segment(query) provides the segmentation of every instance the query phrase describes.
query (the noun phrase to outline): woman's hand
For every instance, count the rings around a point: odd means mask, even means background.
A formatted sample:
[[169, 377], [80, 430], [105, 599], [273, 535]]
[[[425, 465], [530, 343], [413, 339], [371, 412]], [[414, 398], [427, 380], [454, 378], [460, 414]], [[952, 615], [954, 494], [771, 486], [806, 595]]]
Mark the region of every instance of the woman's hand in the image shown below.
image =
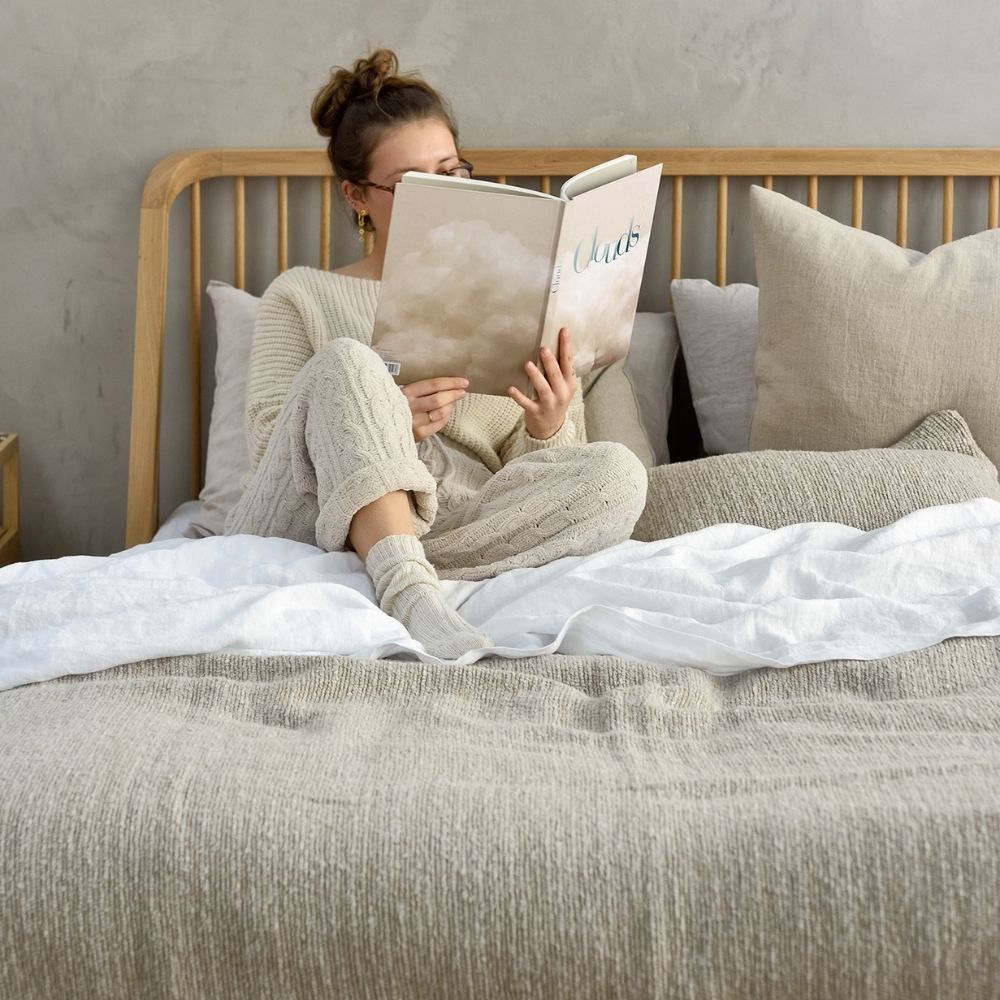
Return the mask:
[[512, 385], [508, 390], [508, 395], [523, 409], [525, 428], [531, 437], [544, 440], [556, 434], [564, 423], [567, 411], [576, 389], [577, 381], [573, 368], [573, 351], [569, 329], [564, 327], [559, 332], [559, 360], [547, 347], [540, 350], [541, 369], [531, 361], [525, 363], [525, 370], [538, 398], [531, 400]]
[[450, 419], [455, 403], [466, 395], [468, 379], [449, 376], [422, 380], [403, 386], [402, 391], [408, 402], [411, 411], [413, 438], [418, 443], [441, 430]]

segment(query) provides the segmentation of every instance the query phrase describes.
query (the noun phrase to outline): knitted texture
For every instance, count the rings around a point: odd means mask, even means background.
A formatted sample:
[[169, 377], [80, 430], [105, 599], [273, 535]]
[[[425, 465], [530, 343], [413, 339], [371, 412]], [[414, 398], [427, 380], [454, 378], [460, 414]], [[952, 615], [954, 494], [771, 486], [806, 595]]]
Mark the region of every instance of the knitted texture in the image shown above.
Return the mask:
[[649, 500], [633, 532], [636, 540], [647, 541], [672, 537], [720, 523], [736, 522], [774, 529], [796, 523], [820, 521], [843, 523], [870, 532], [919, 509], [981, 497], [1000, 498], [997, 469], [975, 443], [967, 424], [956, 411], [940, 411], [932, 414], [891, 448], [831, 452], [770, 450], [723, 455], [652, 469], [649, 475]]
[[563, 557], [589, 554], [627, 540], [644, 507], [648, 474], [640, 461], [626, 446], [608, 441], [579, 446], [549, 449], [524, 456], [505, 466], [460, 508], [443, 512], [424, 539], [424, 550], [443, 578], [477, 580], [492, 577], [505, 570], [542, 565]]
[[16, 688], [0, 696], [0, 831], [0, 1000], [171, 1000], [472, 998], [606, 1000], [761, 998], [769, 1000], [986, 1000], [1000, 993], [1000, 851], [1000, 638], [954, 639], [877, 662], [840, 661], [724, 677], [610, 656], [551, 655], [457, 666], [323, 656], [214, 655], [160, 660]]
[[473, 649], [481, 649], [493, 643], [485, 632], [474, 629], [446, 604], [433, 567], [426, 559], [420, 543], [415, 537], [406, 535], [391, 535], [382, 539], [371, 548], [366, 559], [366, 568], [374, 583], [377, 600], [381, 609], [405, 626], [412, 636], [420, 641], [428, 652], [446, 659], [454, 659]]
[[287, 402], [280, 412], [263, 457], [242, 496], [226, 520], [226, 532], [285, 537], [335, 551], [345, 550], [351, 520], [360, 508], [395, 490], [410, 491], [414, 532], [423, 534], [433, 521], [437, 506], [435, 481], [418, 457], [412, 434], [409, 407], [374, 352], [349, 338], [342, 338], [326, 345], [306, 363], [293, 381]]
[[[318, 350], [335, 339], [345, 337], [370, 346], [380, 282], [298, 266], [283, 273], [267, 288], [258, 311], [247, 388], [247, 422], [251, 469], [261, 461], [271, 431], [296, 374]], [[509, 398], [470, 394], [457, 404], [450, 421], [440, 434], [469, 449], [493, 472], [515, 457], [553, 446], [585, 442], [582, 396], [579, 388], [563, 426], [553, 437], [543, 441], [531, 438], [525, 430], [522, 410]]]
[[[627, 539], [644, 505], [646, 490], [646, 469], [624, 445], [607, 442], [583, 445], [576, 429], [584, 424], [570, 414], [557, 436], [540, 442], [526, 434], [519, 406], [504, 398], [474, 395], [462, 399], [445, 430], [416, 446], [413, 440], [410, 413], [404, 397], [361, 334], [370, 327], [377, 298], [377, 283], [299, 267], [281, 276], [267, 292], [255, 339], [256, 363], [251, 375], [248, 410], [251, 435], [269, 439], [243, 496], [227, 520], [226, 531], [280, 536], [319, 545], [328, 551], [344, 550], [351, 520], [359, 509], [395, 489], [410, 492], [414, 534], [426, 537], [426, 556], [444, 577], [481, 580], [508, 569], [540, 565], [567, 555], [584, 555]], [[278, 382], [303, 355], [308, 355], [286, 390], [276, 391], [264, 376], [270, 371]]]
[[370, 345], [372, 323], [378, 299], [379, 283], [335, 275], [304, 267], [297, 267], [283, 273], [266, 290], [258, 309], [251, 352], [246, 397], [247, 430], [251, 469], [255, 468], [262, 458], [279, 411], [297, 374], [320, 348], [338, 338], [348, 338]]

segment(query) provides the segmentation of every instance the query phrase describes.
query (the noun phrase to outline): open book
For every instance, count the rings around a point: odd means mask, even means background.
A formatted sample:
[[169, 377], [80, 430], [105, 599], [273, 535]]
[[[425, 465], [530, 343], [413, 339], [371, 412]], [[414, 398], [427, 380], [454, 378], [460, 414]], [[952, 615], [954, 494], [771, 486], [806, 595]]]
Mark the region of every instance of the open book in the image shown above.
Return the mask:
[[523, 365], [528, 360], [537, 361], [542, 345], [558, 352], [558, 330], [568, 326], [575, 351], [574, 368], [579, 376], [625, 356], [628, 350], [661, 173], [660, 164], [637, 172], [637, 158], [630, 154], [598, 165], [568, 179], [557, 196], [494, 182], [408, 172], [396, 187], [372, 344], [400, 385], [435, 376], [460, 376], [470, 379], [469, 392], [504, 395], [511, 384], [533, 396]]

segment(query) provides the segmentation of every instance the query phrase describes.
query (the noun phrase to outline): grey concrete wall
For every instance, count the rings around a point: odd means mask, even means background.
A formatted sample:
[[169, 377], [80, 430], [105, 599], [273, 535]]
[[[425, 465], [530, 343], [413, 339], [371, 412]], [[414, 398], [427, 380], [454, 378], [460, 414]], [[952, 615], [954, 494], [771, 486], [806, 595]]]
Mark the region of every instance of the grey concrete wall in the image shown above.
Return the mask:
[[4, 0], [0, 22], [0, 428], [21, 432], [23, 553], [26, 558], [108, 553], [123, 546], [138, 207], [143, 179], [154, 162], [173, 150], [198, 146], [317, 144], [308, 119], [308, 103], [331, 65], [350, 61], [373, 43], [386, 43], [450, 95], [467, 145], [1000, 145], [1000, 118], [996, 106], [1000, 6], [992, 0], [604, 0], [493, 1], [485, 4], [440, 0], [362, 4], [337, 0], [249, 4], [225, 0]]

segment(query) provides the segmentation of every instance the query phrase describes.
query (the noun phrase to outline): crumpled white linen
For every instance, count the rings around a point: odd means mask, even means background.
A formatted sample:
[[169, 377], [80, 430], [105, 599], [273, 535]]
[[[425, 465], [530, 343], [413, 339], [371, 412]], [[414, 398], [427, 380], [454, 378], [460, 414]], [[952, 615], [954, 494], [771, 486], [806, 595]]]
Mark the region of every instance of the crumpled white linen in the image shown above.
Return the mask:
[[[981, 499], [918, 511], [885, 528], [867, 533], [838, 524], [810, 522], [773, 531], [742, 525], [719, 525], [663, 542], [626, 542], [592, 556], [566, 558], [540, 568], [509, 571], [488, 582], [442, 582], [448, 600], [473, 624], [488, 630], [496, 645], [454, 661], [467, 664], [492, 653], [513, 658], [546, 652], [611, 654], [670, 665], [692, 665], [719, 674], [832, 659], [875, 659], [931, 645], [951, 636], [1000, 635], [1000, 502]], [[14, 565], [0, 571], [0, 689], [149, 658], [221, 650], [339, 654], [373, 658], [400, 654], [440, 664], [374, 603], [373, 588], [360, 560], [352, 553], [324, 553], [314, 547], [281, 539], [236, 536], [157, 541], [106, 557], [74, 557]]]

